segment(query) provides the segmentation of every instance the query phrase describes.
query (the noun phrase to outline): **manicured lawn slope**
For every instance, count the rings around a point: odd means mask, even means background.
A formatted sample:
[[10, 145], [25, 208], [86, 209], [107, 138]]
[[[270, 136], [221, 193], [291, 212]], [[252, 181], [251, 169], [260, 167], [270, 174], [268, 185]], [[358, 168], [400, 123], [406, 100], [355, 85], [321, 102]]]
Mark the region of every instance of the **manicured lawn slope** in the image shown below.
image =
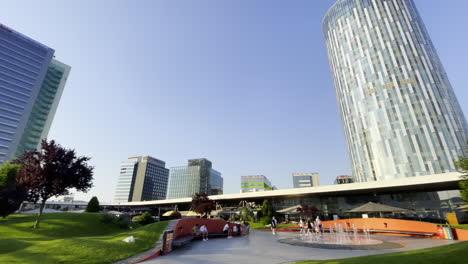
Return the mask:
[[468, 230], [468, 224], [464, 224], [462, 225], [452, 225], [453, 228], [457, 228], [464, 229]]
[[[4, 220], [0, 219], [0, 263], [87, 263], [108, 263], [127, 258], [152, 247], [163, 231], [168, 222], [162, 222], [149, 225], [132, 230], [121, 229], [113, 224], [106, 224], [99, 221], [100, 214], [88, 214], [60, 213], [58, 214], [44, 214], [40, 229], [36, 230], [31, 228], [34, 222], [34, 215], [16, 215], [10, 216]], [[131, 234], [136, 238], [136, 242], [131, 244], [120, 241]]]
[[301, 264], [396, 264], [400, 263], [423, 264], [442, 264], [463, 263], [467, 263], [468, 257], [468, 242], [463, 242], [446, 246], [413, 251], [380, 255], [333, 260], [321, 261], [299, 262]]

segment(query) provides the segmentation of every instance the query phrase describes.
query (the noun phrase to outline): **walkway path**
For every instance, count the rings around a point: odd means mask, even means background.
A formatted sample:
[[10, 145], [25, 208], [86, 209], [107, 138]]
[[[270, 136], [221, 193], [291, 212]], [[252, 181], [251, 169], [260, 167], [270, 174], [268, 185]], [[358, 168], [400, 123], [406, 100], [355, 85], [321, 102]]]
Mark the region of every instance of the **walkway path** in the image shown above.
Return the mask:
[[296, 233], [281, 232], [274, 236], [270, 232], [260, 231], [252, 231], [249, 236], [237, 237], [230, 239], [211, 239], [208, 241], [196, 241], [185, 248], [174, 251], [169, 254], [143, 263], [148, 264], [177, 264], [181, 263], [202, 264], [227, 264], [250, 263], [260, 264], [281, 263], [285, 263], [303, 260], [317, 260], [343, 258], [376, 254], [396, 252], [419, 249], [438, 246], [454, 243], [453, 241], [422, 238], [411, 238], [388, 236], [373, 236], [373, 238], [399, 243], [407, 244], [408, 246], [400, 249], [384, 250], [339, 250], [321, 249], [292, 246], [275, 241], [278, 239], [299, 235]]

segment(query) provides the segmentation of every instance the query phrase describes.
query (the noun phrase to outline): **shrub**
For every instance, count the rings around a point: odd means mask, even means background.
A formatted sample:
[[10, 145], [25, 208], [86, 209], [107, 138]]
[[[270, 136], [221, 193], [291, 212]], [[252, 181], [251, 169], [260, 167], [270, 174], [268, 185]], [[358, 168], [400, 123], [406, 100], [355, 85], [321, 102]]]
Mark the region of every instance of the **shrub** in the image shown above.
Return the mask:
[[146, 212], [142, 214], [139, 218], [137, 222], [142, 225], [145, 225], [150, 224], [155, 222], [154, 218], [152, 217], [150, 213]]
[[117, 226], [123, 229], [128, 229], [131, 221], [130, 221], [128, 217], [122, 216], [118, 216], [120, 217], [114, 217], [117, 219], [114, 222]]
[[271, 224], [272, 218], [271, 216], [264, 216], [260, 218], [260, 223], [265, 224], [263, 225], [267, 225]]
[[110, 214], [102, 214], [99, 218], [100, 222], [107, 224], [113, 223], [115, 222], [117, 217], [114, 216]]
[[96, 196], [93, 196], [89, 202], [86, 209], [86, 212], [99, 212], [99, 202]]

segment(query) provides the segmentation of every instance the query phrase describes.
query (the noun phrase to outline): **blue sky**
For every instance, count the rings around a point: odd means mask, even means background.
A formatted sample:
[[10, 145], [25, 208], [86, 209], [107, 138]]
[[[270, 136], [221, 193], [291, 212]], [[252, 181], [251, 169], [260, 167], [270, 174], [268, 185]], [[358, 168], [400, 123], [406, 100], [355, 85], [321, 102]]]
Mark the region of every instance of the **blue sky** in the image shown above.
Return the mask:
[[[228, 1], [209, 0], [191, 1], [102, 1], [17, 0], [3, 2], [0, 12], [0, 22], [56, 50], [56, 58], [73, 67], [49, 135], [64, 146], [76, 148], [79, 154], [91, 156], [95, 171], [95, 187], [87, 194], [77, 194], [77, 198], [87, 199], [96, 194], [101, 201], [110, 201], [113, 196], [121, 162], [131, 155], [150, 155], [165, 161], [168, 167], [185, 165], [190, 158], [207, 157], [223, 175], [225, 193], [239, 192], [241, 175], [264, 174], [279, 188], [292, 188], [291, 172], [320, 172], [322, 185], [331, 183], [337, 175], [350, 174], [351, 170], [326, 52], [321, 25], [323, 16], [335, 0], [255, 1], [250, 0]], [[467, 71], [468, 51], [467, 16], [468, 0], [415, 0], [465, 113], [468, 107]]]

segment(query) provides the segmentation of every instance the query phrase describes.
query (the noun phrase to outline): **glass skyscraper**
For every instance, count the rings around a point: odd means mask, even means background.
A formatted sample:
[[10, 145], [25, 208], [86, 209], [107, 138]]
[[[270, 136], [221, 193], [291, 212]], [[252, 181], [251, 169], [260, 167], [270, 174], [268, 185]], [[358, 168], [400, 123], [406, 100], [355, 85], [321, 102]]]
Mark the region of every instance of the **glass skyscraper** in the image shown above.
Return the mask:
[[165, 162], [149, 156], [133, 156], [128, 158], [128, 160], [121, 163], [120, 173], [115, 193], [114, 202], [130, 202], [141, 201], [162, 200], [166, 198], [169, 170], [165, 166]]
[[[24, 133], [34, 133], [41, 138], [44, 131], [38, 126], [33, 125], [35, 131], [28, 131], [32, 127], [27, 127], [28, 121], [34, 106], [42, 86], [54, 53], [54, 50], [15, 31], [1, 24], [0, 25], [0, 164], [13, 158], [17, 152], [19, 145]], [[42, 118], [48, 120], [48, 114], [38, 113]], [[37, 111], [44, 111], [47, 107], [43, 106]]]
[[16, 152], [16, 156], [20, 156], [22, 153], [36, 149], [40, 146], [41, 140], [47, 137], [53, 119], [70, 71], [71, 67], [55, 59], [52, 59], [39, 92], [32, 109], [30, 116], [23, 134], [20, 141]]
[[324, 18], [323, 25], [327, 49], [352, 166], [354, 179], [359, 182], [437, 174], [455, 171], [454, 160], [463, 155], [467, 155], [466, 144], [468, 137], [468, 129], [466, 121], [444, 69], [418, 12], [412, 0], [339, 0], [328, 12]]
[[168, 183], [167, 199], [171, 199], [191, 197], [196, 193], [205, 193], [209, 195], [217, 195], [223, 193], [223, 178], [221, 177], [221, 173], [213, 169], [211, 161], [204, 159], [192, 159], [188, 161], [188, 166], [183, 166], [170, 168], [169, 185]]

